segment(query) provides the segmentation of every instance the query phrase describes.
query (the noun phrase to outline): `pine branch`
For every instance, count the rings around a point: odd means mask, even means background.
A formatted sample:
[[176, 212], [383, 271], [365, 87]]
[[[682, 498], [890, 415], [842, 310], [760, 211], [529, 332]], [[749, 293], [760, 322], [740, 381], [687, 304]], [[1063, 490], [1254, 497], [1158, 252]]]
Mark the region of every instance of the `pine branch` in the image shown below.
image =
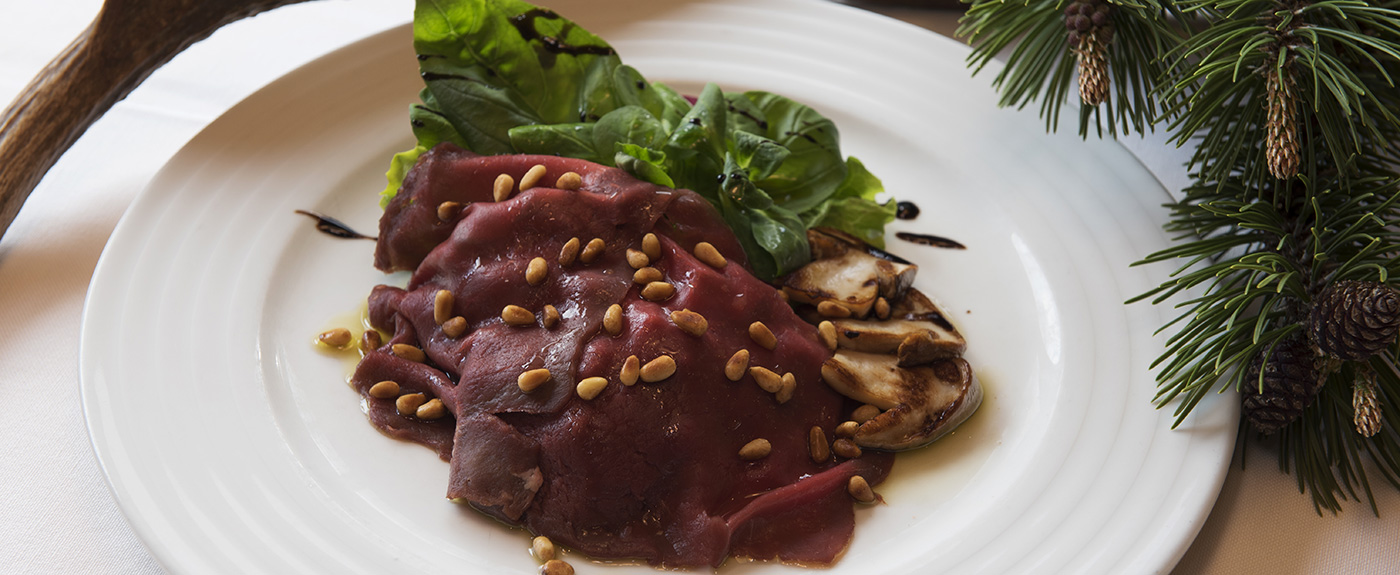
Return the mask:
[[[1021, 108], [1040, 101], [1039, 113], [1050, 131], [1057, 131], [1061, 112], [1075, 81], [1077, 61], [1063, 15], [1071, 0], [981, 0], [974, 3], [963, 18], [956, 34], [974, 46], [968, 61], [974, 75], [980, 72], [999, 54], [1006, 53], [1006, 63], [992, 83], [1001, 91], [1001, 106]], [[1153, 82], [1172, 64], [1160, 56], [1170, 53], [1184, 36], [1171, 7], [1154, 0], [1105, 0], [1111, 7], [1112, 40], [1105, 48], [1111, 89], [1104, 103], [1097, 106], [1079, 107], [1079, 133], [1086, 138], [1092, 129], [1099, 135], [1150, 131], [1161, 106], [1154, 97]]]
[[1207, 0], [1115, 1], [1109, 11], [1098, 6], [1103, 0], [980, 0], [971, 7], [959, 31], [975, 44], [969, 63], [979, 70], [999, 53], [1010, 53], [995, 81], [1005, 106], [1023, 107], [1038, 100], [1048, 129], [1054, 130], [1079, 66], [1081, 99], [1079, 133], [1120, 134], [1166, 126], [1174, 143], [1193, 149], [1188, 166], [1194, 180], [1170, 208], [1173, 244], [1139, 263], [1175, 261], [1180, 265], [1163, 284], [1131, 300], [1159, 303], [1185, 296], [1178, 315], [1159, 331], [1175, 330], [1155, 363], [1158, 405], [1176, 404], [1176, 426], [1211, 392], [1240, 390], [1249, 414], [1241, 429], [1277, 430], [1281, 467], [1297, 475], [1300, 490], [1310, 493], [1320, 513], [1365, 495], [1377, 512], [1364, 460], [1375, 462], [1385, 482], [1400, 489], [1400, 375], [1394, 331], [1376, 333], [1390, 348], [1376, 357], [1319, 347], [1322, 326], [1324, 301], [1336, 301], [1338, 282], [1360, 280], [1400, 287], [1400, 120], [1400, 1]]

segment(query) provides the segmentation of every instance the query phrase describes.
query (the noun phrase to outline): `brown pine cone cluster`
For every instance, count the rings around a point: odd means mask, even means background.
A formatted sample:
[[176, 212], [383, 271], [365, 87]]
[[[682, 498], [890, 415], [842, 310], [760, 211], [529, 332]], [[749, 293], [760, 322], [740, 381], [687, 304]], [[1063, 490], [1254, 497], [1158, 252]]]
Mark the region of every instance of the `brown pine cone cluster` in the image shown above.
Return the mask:
[[1082, 41], [1091, 37], [1106, 45], [1112, 39], [1113, 29], [1111, 18], [1113, 6], [1100, 0], [1076, 0], [1068, 5], [1064, 12], [1064, 20], [1068, 35], [1069, 44], [1073, 48], [1080, 48]]
[[[1314, 401], [1323, 381], [1317, 367], [1316, 356], [1305, 338], [1296, 336], [1280, 342], [1270, 353], [1267, 347], [1251, 364], [1242, 383], [1243, 407], [1244, 415], [1256, 430], [1269, 434], [1275, 432], [1300, 417], [1304, 409]], [[1263, 373], [1262, 394], [1259, 387], [1261, 369]]]
[[1309, 319], [1309, 327], [1313, 341], [1324, 354], [1340, 359], [1351, 361], [1364, 360], [1392, 345], [1400, 328], [1400, 295], [1392, 288], [1379, 282], [1363, 281], [1336, 281], [1326, 288], [1313, 303]]
[[1110, 86], [1107, 50], [1113, 36], [1114, 27], [1111, 18], [1113, 6], [1101, 0], [1076, 0], [1067, 6], [1064, 12], [1064, 22], [1067, 30], [1069, 46], [1076, 56], [1079, 74], [1078, 81], [1081, 100], [1085, 105], [1096, 106], [1108, 100]]

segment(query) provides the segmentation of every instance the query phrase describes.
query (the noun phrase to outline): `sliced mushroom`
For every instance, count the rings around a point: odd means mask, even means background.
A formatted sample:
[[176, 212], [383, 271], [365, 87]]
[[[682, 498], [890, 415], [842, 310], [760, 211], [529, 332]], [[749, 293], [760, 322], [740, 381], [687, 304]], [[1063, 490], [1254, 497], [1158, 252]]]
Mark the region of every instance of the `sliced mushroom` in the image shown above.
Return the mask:
[[910, 265], [908, 260], [891, 253], [875, 247], [852, 235], [838, 229], [827, 227], [816, 227], [808, 230], [807, 235], [813, 259], [823, 259], [839, 255], [850, 249], [862, 251], [872, 256], [899, 264]]
[[880, 259], [860, 251], [848, 250], [834, 257], [816, 260], [795, 271], [784, 280], [783, 290], [791, 300], [815, 306], [824, 301], [833, 301], [848, 308], [856, 318], [866, 316], [878, 297], [882, 296], [892, 301], [902, 296], [912, 283], [917, 271], [917, 266], [896, 263]]
[[892, 319], [887, 321], [849, 320], [832, 320], [836, 331], [838, 348], [897, 356], [899, 366], [906, 367], [928, 363], [937, 359], [955, 357], [961, 354], [966, 348], [966, 342], [954, 332], [949, 332], [934, 322], [923, 320]]
[[899, 367], [897, 358], [890, 355], [840, 350], [822, 366], [822, 375], [825, 382], [835, 390], [852, 399], [879, 407], [884, 413], [860, 425], [853, 440], [862, 447], [886, 450], [907, 450], [925, 445], [943, 436], [966, 420], [981, 404], [983, 393], [967, 362], [959, 358], [942, 359], [931, 364], [912, 367]]

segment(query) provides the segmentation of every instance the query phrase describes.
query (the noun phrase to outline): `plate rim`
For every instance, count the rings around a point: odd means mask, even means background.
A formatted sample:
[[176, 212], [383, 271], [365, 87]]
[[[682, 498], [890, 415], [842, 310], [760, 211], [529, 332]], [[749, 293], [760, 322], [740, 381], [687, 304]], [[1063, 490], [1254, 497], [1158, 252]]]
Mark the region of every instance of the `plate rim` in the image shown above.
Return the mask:
[[[103, 472], [104, 481], [127, 521], [138, 534], [142, 545], [156, 561], [170, 571], [175, 565], [168, 562], [170, 551], [160, 552], [151, 545], [154, 534], [150, 528], [137, 518], [138, 510], [132, 509], [130, 499], [118, 495], [119, 488], [114, 482], [114, 464], [110, 459], [115, 455], [99, 440], [98, 433], [104, 424], [98, 420], [97, 391], [92, 380], [98, 375], [91, 373], [90, 350], [100, 336], [90, 331], [90, 318], [94, 313], [94, 289], [100, 279], [116, 273], [111, 252], [132, 225], [132, 214], [155, 194], [159, 184], [169, 178], [181, 159], [219, 123], [238, 116], [240, 109], [259, 100], [259, 95], [283, 83], [294, 82], [308, 67], [323, 65], [384, 41], [384, 37], [401, 37], [407, 24], [403, 24], [364, 37], [333, 50], [267, 84], [233, 106], [207, 125], [167, 161], [137, 196], [119, 220], [101, 254], [82, 307], [82, 324], [79, 341], [80, 375], [79, 385], [84, 419], [87, 425], [89, 442]], [[1169, 568], [1183, 556], [1208, 516], [1225, 478], [1232, 450], [1226, 448], [1222, 463], [1216, 471], [1209, 501], [1195, 512], [1188, 529], [1189, 535], [1183, 538], [1176, 549], [1163, 549], [1164, 565]], [[830, 7], [886, 24], [893, 23], [965, 49], [962, 44], [909, 23], [841, 4], [814, 1], [806, 4]], [[1158, 181], [1161, 188], [1170, 196], [1155, 175], [1133, 153], [1128, 153], [1140, 169]], [[785, 0], [764, 0], [758, 3], [781, 3]], [[982, 73], [996, 71], [990, 68]], [[1233, 446], [1233, 438], [1228, 443]]]

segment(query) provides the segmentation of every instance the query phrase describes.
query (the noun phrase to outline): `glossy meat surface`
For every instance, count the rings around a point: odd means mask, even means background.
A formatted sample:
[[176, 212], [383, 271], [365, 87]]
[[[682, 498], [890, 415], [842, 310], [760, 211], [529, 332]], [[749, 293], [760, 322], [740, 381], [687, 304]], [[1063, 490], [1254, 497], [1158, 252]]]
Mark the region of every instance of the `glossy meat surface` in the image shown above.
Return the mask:
[[[387, 434], [427, 444], [451, 463], [448, 496], [597, 558], [638, 558], [667, 567], [718, 565], [731, 555], [814, 564], [831, 563], [848, 545], [855, 520], [845, 483], [854, 474], [876, 484], [889, 472], [891, 457], [871, 452], [856, 459], [813, 462], [808, 447], [808, 430], [817, 425], [829, 435], [853, 406], [821, 381], [820, 366], [830, 354], [774, 289], [747, 273], [739, 243], [703, 197], [638, 181], [621, 171], [577, 160], [539, 156], [477, 157], [446, 144], [424, 156], [384, 214], [376, 263], [383, 269], [414, 269], [407, 289], [379, 286], [370, 297], [371, 322], [393, 338], [365, 358], [353, 379], [370, 406], [370, 419]], [[625, 255], [650, 231], [660, 237], [660, 256], [652, 264], [677, 293], [661, 302], [644, 299]], [[386, 378], [398, 381], [404, 390], [442, 399], [453, 415], [434, 422], [396, 413], [393, 400], [368, 397], [368, 387]], [[546, 187], [567, 170], [584, 176], [577, 192], [537, 186], [500, 203], [490, 201], [491, 184], [501, 172], [519, 179], [535, 163], [547, 166]], [[795, 376], [797, 389], [784, 404], [748, 376], [732, 382], [723, 373], [725, 362], [740, 348], [751, 352], [751, 364]], [[622, 384], [618, 373], [632, 354], [643, 363], [664, 355], [674, 358], [679, 370], [664, 381]], [[433, 299], [440, 289], [454, 293], [453, 314], [466, 320], [465, 334], [449, 338], [433, 318]], [[560, 265], [560, 248], [575, 236], [582, 244], [599, 237], [607, 248], [595, 261]], [[708, 330], [698, 337], [679, 329], [669, 315], [685, 308], [707, 319]], [[714, 244], [730, 263], [716, 270], [690, 253], [700, 240]], [[516, 384], [522, 370], [548, 368], [553, 379], [528, 394]], [[771, 454], [754, 462], [740, 459], [738, 449], [757, 437], [772, 443]], [[762, 321], [778, 338], [774, 351], [760, 347], [747, 334], [753, 321]], [[500, 316], [506, 304], [536, 312], [535, 324], [508, 326]], [[622, 331], [614, 337], [602, 330], [603, 314], [615, 303], [623, 309]], [[525, 282], [525, 267], [536, 256], [547, 261], [548, 275], [537, 287]], [[593, 375], [609, 382], [593, 400], [582, 399], [574, 384]], [[393, 343], [413, 344], [427, 352], [426, 364], [393, 356]], [[452, 222], [439, 222], [436, 207], [446, 200], [467, 204]], [[546, 304], [561, 312], [558, 324], [547, 328], [541, 318]]]

